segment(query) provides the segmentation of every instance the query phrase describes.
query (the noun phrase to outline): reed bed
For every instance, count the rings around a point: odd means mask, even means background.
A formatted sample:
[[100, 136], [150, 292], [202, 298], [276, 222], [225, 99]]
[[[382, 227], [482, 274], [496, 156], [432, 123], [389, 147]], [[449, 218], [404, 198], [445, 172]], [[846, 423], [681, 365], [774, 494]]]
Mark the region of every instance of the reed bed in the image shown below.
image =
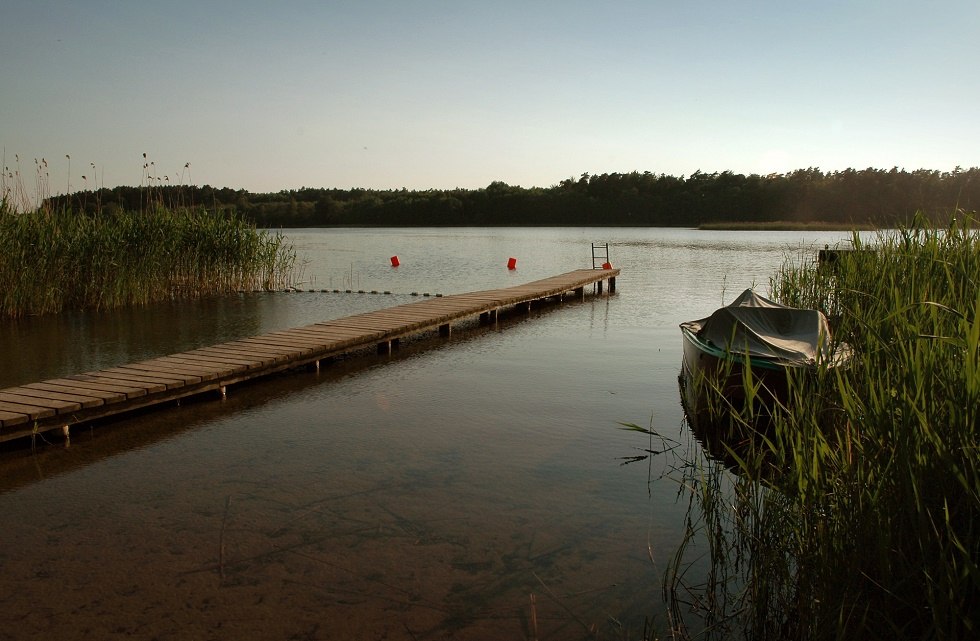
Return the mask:
[[[693, 637], [692, 627], [682, 624], [688, 606], [699, 612], [705, 638], [800, 639], [971, 639], [980, 635], [980, 439], [980, 242], [974, 218], [963, 217], [949, 228], [937, 229], [918, 224], [892, 233], [880, 232], [871, 244], [853, 237], [856, 251], [844, 253], [833, 266], [787, 265], [770, 281], [772, 297], [790, 305], [822, 309], [834, 320], [835, 336], [854, 349], [849, 367], [819, 370], [815, 380], [794, 383], [786, 407], [778, 407], [764, 435], [757, 436], [750, 450], [738, 450], [737, 475], [694, 452], [685, 461], [684, 485], [690, 505], [688, 537], [666, 573], [665, 586], [676, 637]], [[695, 555], [703, 554], [710, 564], [707, 582], [690, 586], [684, 572]], [[750, 428], [750, 416], [734, 417]]]
[[157, 206], [142, 212], [103, 211], [95, 216], [40, 208], [28, 213], [17, 213], [6, 199], [0, 204], [0, 282], [5, 283], [0, 295], [0, 316], [16, 317], [75, 309], [103, 310], [167, 300], [200, 297], [245, 290], [279, 289], [289, 285], [297, 256], [281, 235], [259, 231], [232, 213], [217, 214], [200, 208], [172, 209]]

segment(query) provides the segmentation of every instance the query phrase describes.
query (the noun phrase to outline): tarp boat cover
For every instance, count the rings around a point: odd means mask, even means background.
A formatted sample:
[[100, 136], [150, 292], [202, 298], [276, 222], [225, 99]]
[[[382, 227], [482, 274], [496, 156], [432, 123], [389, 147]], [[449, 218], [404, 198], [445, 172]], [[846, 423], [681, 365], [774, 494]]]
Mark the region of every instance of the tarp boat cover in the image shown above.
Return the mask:
[[720, 308], [707, 318], [682, 323], [681, 327], [688, 330], [701, 340], [728, 354], [766, 359], [777, 365], [795, 367], [812, 365], [829, 356], [830, 342], [830, 331], [826, 317], [819, 311], [793, 308], [774, 302], [747, 289], [729, 305]]

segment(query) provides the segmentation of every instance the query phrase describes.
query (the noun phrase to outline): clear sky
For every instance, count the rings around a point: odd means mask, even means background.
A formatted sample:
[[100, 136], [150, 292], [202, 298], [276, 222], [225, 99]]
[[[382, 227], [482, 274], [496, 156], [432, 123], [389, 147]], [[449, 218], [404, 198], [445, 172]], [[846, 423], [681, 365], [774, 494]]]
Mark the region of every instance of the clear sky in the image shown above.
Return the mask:
[[212, 1], [6, 0], [0, 10], [0, 138], [6, 167], [22, 174], [33, 189], [36, 158], [48, 160], [50, 193], [93, 186], [139, 185], [143, 179], [143, 153], [168, 182], [273, 191], [304, 186], [378, 189], [479, 188], [498, 180], [512, 185], [547, 187], [579, 174], [642, 171], [687, 176], [697, 170], [765, 174], [809, 167], [830, 171], [851, 168], [953, 169], [980, 166], [980, 3], [975, 0], [667, 1], [490, 0]]

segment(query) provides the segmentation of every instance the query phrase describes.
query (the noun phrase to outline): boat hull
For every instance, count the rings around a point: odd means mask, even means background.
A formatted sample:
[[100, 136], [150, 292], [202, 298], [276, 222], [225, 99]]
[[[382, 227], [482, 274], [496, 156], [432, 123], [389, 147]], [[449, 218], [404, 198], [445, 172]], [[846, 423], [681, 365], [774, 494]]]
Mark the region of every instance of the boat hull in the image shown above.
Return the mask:
[[776, 405], [785, 401], [788, 393], [788, 377], [790, 368], [773, 363], [764, 359], [746, 357], [718, 350], [700, 340], [688, 329], [682, 328], [684, 340], [683, 349], [682, 384], [685, 408], [702, 423], [707, 422], [714, 423], [717, 419], [733, 414], [743, 414], [751, 404], [754, 414], [761, 413], [766, 414]]

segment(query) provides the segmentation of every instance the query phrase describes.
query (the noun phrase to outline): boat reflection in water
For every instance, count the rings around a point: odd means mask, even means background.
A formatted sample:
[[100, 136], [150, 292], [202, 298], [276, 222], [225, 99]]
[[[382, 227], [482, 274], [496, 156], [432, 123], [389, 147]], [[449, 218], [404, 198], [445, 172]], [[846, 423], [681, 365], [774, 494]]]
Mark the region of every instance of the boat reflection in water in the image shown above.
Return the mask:
[[790, 387], [803, 380], [821, 364], [836, 366], [846, 361], [846, 345], [834, 350], [827, 318], [820, 311], [794, 308], [778, 304], [747, 289], [729, 305], [720, 308], [706, 318], [685, 322], [680, 325], [684, 343], [682, 371], [679, 378], [681, 397], [689, 424], [709, 454], [729, 464], [767, 432], [776, 413], [785, 409]]

